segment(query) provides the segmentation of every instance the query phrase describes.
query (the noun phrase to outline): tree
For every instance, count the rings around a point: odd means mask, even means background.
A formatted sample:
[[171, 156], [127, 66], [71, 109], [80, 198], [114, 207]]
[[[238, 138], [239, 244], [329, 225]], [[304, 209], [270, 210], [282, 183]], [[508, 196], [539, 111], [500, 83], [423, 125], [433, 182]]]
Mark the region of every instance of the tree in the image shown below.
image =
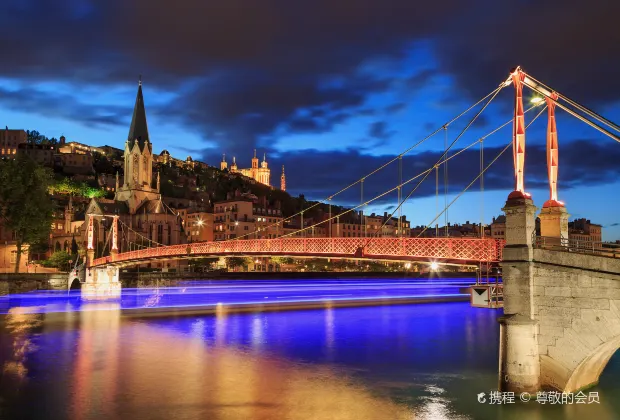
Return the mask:
[[244, 266], [248, 264], [248, 260], [251, 261], [251, 257], [250, 259], [242, 257], [227, 257], [226, 259], [226, 263], [229, 269], [233, 269], [235, 268]]
[[30, 144], [56, 145], [59, 141], [55, 138], [49, 138], [35, 130], [27, 130], [27, 142]]
[[68, 252], [61, 250], [62, 251], [57, 251], [53, 253], [49, 259], [42, 262], [42, 265], [49, 267], [54, 267], [60, 269], [66, 269], [72, 260], [72, 256]]
[[78, 245], [75, 239], [75, 237], [72, 237], [71, 248], [70, 247], [72, 256], [73, 255], [77, 255], [78, 253]]
[[273, 257], [270, 258], [270, 259], [273, 264], [281, 265], [288, 264], [292, 264], [294, 263], [294, 259], [289, 257], [285, 257], [275, 256]]
[[30, 245], [42, 240], [49, 236], [51, 226], [53, 207], [52, 201], [47, 192], [52, 178], [51, 170], [40, 166], [26, 155], [17, 155], [16, 159], [0, 161], [0, 219], [3, 225], [14, 232], [16, 244], [16, 259], [15, 272], [18, 272], [24, 245]]

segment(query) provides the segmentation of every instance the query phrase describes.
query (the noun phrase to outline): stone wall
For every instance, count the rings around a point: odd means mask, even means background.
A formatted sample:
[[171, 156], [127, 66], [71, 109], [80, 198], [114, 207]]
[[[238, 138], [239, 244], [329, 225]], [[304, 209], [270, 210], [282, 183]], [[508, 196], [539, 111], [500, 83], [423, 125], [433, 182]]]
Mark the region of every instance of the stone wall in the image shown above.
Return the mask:
[[0, 295], [23, 293], [38, 290], [67, 290], [67, 273], [27, 273], [9, 274], [5, 273], [0, 275]]
[[620, 346], [620, 259], [614, 259], [573, 253], [533, 249], [533, 319], [538, 320], [538, 347], [541, 365], [541, 386], [568, 391], [573, 391], [596, 383], [601, 372], [609, 359]]

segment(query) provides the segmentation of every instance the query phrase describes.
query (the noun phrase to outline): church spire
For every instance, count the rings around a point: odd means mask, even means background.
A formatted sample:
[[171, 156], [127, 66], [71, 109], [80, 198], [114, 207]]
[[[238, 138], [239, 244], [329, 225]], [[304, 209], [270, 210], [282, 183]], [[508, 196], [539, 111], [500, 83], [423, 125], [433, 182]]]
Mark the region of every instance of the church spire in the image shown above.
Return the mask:
[[279, 188], [283, 191], [286, 191], [286, 180], [284, 168], [284, 165], [282, 165], [281, 183], [281, 188]]
[[134, 142], [137, 141], [141, 151], [144, 147], [145, 143], [149, 142], [149, 138], [144, 101], [142, 91], [142, 81], [140, 75], [137, 95], [133, 112], [132, 119], [128, 136], [128, 140], [130, 149], [133, 148]]

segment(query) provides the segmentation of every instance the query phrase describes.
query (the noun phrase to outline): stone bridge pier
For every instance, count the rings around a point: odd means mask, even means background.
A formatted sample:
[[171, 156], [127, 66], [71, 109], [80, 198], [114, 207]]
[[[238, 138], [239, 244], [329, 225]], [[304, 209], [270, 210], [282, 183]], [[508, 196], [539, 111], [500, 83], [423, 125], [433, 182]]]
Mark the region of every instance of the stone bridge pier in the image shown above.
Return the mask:
[[90, 252], [87, 256], [88, 266], [86, 269], [85, 280], [81, 287], [81, 294], [83, 298], [92, 299], [104, 299], [120, 297], [121, 291], [121, 285], [119, 277], [120, 271], [117, 266], [89, 267], [93, 260], [93, 256]]
[[[620, 346], [620, 259], [569, 252], [560, 250], [536, 249], [533, 243], [536, 208], [528, 197], [509, 197], [503, 210], [506, 215], [506, 247], [503, 254], [504, 315], [500, 320], [500, 390], [533, 393], [542, 389], [553, 389], [565, 392], [572, 392], [594, 385], [611, 357]], [[543, 218], [542, 223], [565, 223], [567, 217]], [[565, 226], [545, 227], [546, 231], [563, 232]]]

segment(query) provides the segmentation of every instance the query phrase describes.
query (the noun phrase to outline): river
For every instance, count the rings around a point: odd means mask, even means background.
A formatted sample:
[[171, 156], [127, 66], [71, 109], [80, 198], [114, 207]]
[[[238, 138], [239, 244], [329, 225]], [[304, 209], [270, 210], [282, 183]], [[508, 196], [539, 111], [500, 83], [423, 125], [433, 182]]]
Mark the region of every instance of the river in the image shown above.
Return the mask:
[[[148, 306], [150, 296], [158, 302], [176, 298], [165, 297], [180, 291], [163, 289], [142, 293], [140, 301], [132, 291], [124, 291], [123, 301], [103, 302], [82, 301], [74, 295], [34, 294], [27, 297], [0, 298], [0, 307], [6, 314], [0, 316], [0, 419], [414, 419], [616, 419], [620, 410], [620, 357], [614, 356], [604, 372], [599, 385], [585, 392], [598, 392], [600, 404], [543, 405], [535, 401], [498, 405], [478, 402], [477, 394], [496, 390], [498, 361], [499, 310], [471, 308], [468, 302], [426, 303], [354, 307], [325, 307], [318, 309], [238, 313], [224, 311], [203, 315], [141, 317], [139, 306]], [[183, 293], [205, 294], [205, 289], [188, 287]], [[126, 316], [128, 302], [136, 302], [133, 316]], [[53, 309], [39, 310], [44, 295]]]

